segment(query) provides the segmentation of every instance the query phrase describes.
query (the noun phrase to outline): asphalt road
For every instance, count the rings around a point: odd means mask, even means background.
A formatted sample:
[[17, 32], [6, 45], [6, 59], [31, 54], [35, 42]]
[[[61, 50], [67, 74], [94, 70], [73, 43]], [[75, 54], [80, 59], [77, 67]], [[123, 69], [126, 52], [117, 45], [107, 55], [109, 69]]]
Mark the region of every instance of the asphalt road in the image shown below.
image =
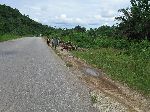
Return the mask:
[[70, 72], [68, 68], [66, 67], [64, 62], [47, 46], [41, 38], [35, 37], [31, 38], [27, 37], [29, 38], [24, 38], [16, 40], [5, 42], [0, 43], [0, 112], [94, 112], [98, 111], [94, 108], [92, 106], [88, 88], [80, 82], [76, 76]]

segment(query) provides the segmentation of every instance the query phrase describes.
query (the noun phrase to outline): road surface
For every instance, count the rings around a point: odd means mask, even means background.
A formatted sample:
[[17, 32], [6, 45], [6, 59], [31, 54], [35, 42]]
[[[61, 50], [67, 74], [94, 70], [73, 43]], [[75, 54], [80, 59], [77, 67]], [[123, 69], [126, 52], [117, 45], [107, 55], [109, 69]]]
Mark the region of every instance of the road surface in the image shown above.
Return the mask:
[[88, 88], [85, 85], [81, 84], [77, 77], [71, 73], [62, 60], [45, 44], [42, 38], [35, 37], [31, 38], [27, 37], [29, 38], [24, 38], [16, 40], [5, 42], [0, 43], [0, 112], [96, 112], [98, 111], [94, 108], [92, 106]]

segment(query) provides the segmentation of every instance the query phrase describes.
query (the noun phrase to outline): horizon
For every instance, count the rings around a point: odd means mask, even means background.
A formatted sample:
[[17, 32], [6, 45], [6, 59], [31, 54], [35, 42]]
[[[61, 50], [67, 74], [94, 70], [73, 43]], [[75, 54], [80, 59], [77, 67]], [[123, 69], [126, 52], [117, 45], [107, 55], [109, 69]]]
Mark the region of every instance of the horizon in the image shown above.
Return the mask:
[[19, 10], [21, 14], [29, 15], [29, 17], [35, 21], [36, 21], [43, 24], [44, 25], [46, 25], [57, 28], [69, 28], [67, 29], [73, 28], [78, 25], [86, 28], [87, 29], [93, 28], [97, 28], [104, 25], [111, 26], [116, 25], [117, 21], [115, 21], [115, 17], [119, 16], [120, 13], [117, 11], [122, 8], [126, 8], [130, 6], [130, 1], [128, 0], [87, 0], [82, 1], [78, 0], [74, 1], [68, 0], [64, 0], [63, 2], [59, 0], [52, 1], [50, 0], [45, 0], [45, 2], [44, 2], [37, 0], [30, 1], [28, 0], [24, 0], [20, 1], [14, 0], [11, 1], [7, 0], [1, 0], [0, 3], [0, 4], [4, 4], [13, 8], [15, 8]]

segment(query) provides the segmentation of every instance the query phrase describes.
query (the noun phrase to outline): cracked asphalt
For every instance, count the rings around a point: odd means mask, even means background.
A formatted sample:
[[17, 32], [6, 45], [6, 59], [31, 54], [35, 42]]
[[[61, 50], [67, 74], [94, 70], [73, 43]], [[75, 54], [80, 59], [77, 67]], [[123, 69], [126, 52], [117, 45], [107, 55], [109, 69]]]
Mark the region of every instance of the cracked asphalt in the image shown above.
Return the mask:
[[85, 85], [78, 80], [77, 76], [70, 72], [68, 68], [66, 67], [64, 62], [45, 44], [42, 38], [38, 37], [27, 37], [21, 39], [5, 42], [0, 43], [0, 112], [97, 112], [97, 109], [93, 107], [91, 103], [91, 99], [89, 91], [91, 91]]

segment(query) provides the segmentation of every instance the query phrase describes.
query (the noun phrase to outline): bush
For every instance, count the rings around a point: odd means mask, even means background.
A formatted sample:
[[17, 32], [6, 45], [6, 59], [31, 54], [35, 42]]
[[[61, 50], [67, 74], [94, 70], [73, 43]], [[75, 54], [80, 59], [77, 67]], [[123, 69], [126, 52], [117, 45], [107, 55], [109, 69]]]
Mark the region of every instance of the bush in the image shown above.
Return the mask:
[[10, 40], [20, 38], [20, 36], [13, 35], [9, 34], [4, 34], [6, 35], [1, 35], [0, 38], [0, 42]]

